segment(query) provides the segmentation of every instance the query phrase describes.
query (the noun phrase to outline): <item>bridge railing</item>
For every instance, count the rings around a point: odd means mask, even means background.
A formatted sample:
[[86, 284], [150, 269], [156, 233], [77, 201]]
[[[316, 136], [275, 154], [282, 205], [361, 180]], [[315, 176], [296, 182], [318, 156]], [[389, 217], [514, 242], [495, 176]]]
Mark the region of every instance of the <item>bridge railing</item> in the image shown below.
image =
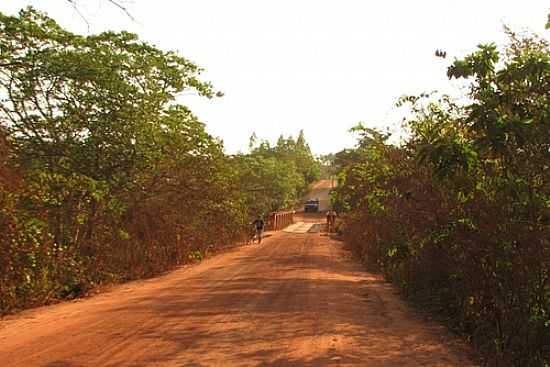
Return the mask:
[[281, 230], [294, 223], [294, 217], [295, 211], [286, 211], [282, 212], [275, 212], [270, 214], [268, 218], [267, 227], [268, 230], [275, 230], [273, 231]]

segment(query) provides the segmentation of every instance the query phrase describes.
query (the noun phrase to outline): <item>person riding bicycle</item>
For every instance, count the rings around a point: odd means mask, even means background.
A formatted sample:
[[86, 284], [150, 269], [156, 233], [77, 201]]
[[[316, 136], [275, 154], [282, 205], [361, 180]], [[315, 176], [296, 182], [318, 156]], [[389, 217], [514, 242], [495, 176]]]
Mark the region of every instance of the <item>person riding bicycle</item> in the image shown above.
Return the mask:
[[[265, 224], [262, 218], [258, 217], [257, 218], [256, 220], [252, 222], [253, 227], [255, 231], [255, 235], [254, 237], [258, 239], [258, 243], [261, 243], [262, 235], [264, 228]], [[254, 238], [253, 241], [251, 242], [254, 242]]]

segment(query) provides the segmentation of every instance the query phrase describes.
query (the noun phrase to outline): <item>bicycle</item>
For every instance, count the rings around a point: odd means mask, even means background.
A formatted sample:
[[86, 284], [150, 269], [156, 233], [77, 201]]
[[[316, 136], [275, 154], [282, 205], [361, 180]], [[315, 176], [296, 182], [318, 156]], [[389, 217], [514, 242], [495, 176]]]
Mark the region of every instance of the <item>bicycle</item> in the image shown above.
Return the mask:
[[259, 229], [254, 227], [252, 228], [251, 229], [248, 238], [247, 244], [252, 244], [257, 240], [260, 244], [263, 236], [263, 229]]
[[251, 223], [252, 227], [251, 239], [250, 240], [253, 244], [256, 239], [257, 239], [259, 244], [260, 242], [261, 244], [263, 229], [264, 231], [264, 222], [261, 218], [257, 218], [254, 222]]
[[[252, 244], [257, 240], [255, 239], [259, 239], [259, 235], [258, 231], [254, 226], [250, 226], [250, 227], [247, 233], [246, 238], [245, 244], [247, 245]], [[261, 242], [261, 241], [262, 240], [258, 241]]]

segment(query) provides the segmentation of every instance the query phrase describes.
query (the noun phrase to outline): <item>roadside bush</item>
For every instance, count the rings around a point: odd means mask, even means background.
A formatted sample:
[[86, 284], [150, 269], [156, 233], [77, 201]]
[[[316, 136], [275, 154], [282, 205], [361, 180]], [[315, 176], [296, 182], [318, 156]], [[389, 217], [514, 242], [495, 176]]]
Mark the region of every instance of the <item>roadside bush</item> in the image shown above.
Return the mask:
[[410, 103], [415, 116], [406, 123], [411, 135], [403, 146], [397, 147], [388, 143], [388, 136], [359, 126], [356, 130], [361, 134], [357, 149], [336, 154], [336, 163], [341, 163], [340, 180], [334, 203], [347, 212], [346, 235], [354, 250], [372, 267], [380, 270], [401, 287], [406, 295], [438, 314], [457, 330], [466, 333], [483, 353], [488, 364], [496, 366], [544, 366], [550, 363], [550, 145], [550, 56], [548, 42], [536, 37], [518, 37], [508, 30], [511, 40], [502, 57], [495, 45], [480, 45], [477, 51], [461, 60], [456, 60], [449, 69], [449, 77], [471, 80], [470, 105], [458, 105], [446, 97], [435, 100], [430, 97], [404, 97], [400, 103]]

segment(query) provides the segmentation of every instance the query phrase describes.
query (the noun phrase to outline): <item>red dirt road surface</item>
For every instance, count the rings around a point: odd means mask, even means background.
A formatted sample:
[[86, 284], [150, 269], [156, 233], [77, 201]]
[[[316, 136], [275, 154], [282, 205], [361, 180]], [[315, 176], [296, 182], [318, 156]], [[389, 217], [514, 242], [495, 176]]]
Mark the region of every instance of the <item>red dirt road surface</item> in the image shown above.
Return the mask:
[[395, 290], [378, 276], [365, 272], [344, 248], [344, 244], [318, 232], [297, 233], [290, 231], [272, 233], [259, 245], [248, 245], [214, 257], [199, 264], [179, 269], [159, 278], [114, 287], [111, 291], [88, 299], [31, 310], [0, 321], [0, 366], [35, 366], [58, 367], [93, 366], [409, 366], [473, 366], [467, 348], [442, 327], [423, 320], [401, 301]]

